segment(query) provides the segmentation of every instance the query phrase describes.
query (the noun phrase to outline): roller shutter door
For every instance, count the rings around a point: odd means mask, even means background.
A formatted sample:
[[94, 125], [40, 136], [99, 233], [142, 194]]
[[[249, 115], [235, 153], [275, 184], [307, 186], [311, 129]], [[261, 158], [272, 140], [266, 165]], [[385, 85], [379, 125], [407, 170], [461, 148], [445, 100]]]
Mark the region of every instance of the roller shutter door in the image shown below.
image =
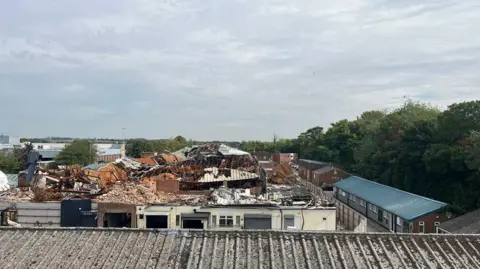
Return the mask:
[[244, 217], [244, 229], [271, 229], [272, 227], [272, 217], [271, 215], [263, 214], [245, 214]]

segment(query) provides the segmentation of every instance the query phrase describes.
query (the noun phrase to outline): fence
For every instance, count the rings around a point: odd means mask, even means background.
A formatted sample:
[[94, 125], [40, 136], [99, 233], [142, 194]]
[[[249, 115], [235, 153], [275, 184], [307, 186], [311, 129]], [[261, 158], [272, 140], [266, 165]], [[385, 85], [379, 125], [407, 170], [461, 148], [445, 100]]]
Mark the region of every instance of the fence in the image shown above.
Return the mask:
[[351, 231], [360, 232], [367, 232], [367, 218], [354, 210], [345, 204], [335, 199], [335, 203], [337, 211], [337, 219], [338, 223], [342, 225], [346, 229]]
[[335, 199], [333, 197], [333, 192], [323, 191], [321, 187], [316, 186], [310, 182], [303, 180], [301, 180], [301, 184], [304, 186], [314, 195], [321, 201], [325, 204], [330, 204], [335, 203]]

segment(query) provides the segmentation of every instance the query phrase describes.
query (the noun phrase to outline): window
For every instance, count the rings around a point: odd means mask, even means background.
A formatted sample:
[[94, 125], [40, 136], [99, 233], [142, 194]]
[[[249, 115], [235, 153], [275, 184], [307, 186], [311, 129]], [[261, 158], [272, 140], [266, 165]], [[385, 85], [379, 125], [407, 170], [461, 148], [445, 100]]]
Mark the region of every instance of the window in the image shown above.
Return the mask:
[[295, 227], [294, 215], [284, 215], [284, 229], [287, 229], [289, 227]]
[[12, 220], [10, 221], [18, 222], [18, 212], [16, 211], [6, 211], [4, 212], [0, 212], [2, 214], [0, 217], [1, 221], [2, 219], [1, 225], [4, 226], [8, 226], [8, 221], [6, 220]]
[[222, 227], [233, 227], [233, 216], [220, 216], [219, 221], [219, 226]]
[[352, 202], [356, 202], [356, 197], [354, 195], [350, 194], [349, 197], [349, 198]]
[[402, 225], [402, 221], [400, 217], [396, 217], [396, 222], [397, 226], [401, 226]]
[[366, 207], [366, 202], [364, 200], [360, 200], [360, 204], [362, 207]]
[[434, 222], [434, 229], [435, 233], [439, 233], [439, 228], [440, 222]]
[[179, 227], [180, 225], [180, 215], [176, 215], [176, 226]]
[[342, 196], [346, 196], [346, 193], [344, 191], [340, 190], [340, 192]]
[[422, 221], [420, 221], [419, 224], [419, 233], [424, 233], [425, 231], [425, 223]]
[[368, 207], [369, 210], [372, 211], [373, 211], [372, 206], [372, 204], [369, 204]]
[[144, 219], [144, 215], [143, 214], [139, 214], [139, 219], [143, 220]]
[[374, 205], [372, 205], [372, 211], [375, 213], [379, 212], [378, 211], [376, 206]]

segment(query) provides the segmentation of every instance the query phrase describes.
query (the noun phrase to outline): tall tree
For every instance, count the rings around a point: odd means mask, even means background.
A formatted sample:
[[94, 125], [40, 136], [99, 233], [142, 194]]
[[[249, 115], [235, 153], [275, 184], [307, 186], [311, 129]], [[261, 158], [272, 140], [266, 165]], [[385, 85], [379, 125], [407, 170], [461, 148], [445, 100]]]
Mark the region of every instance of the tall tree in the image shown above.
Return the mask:
[[96, 148], [94, 144], [87, 140], [75, 140], [64, 148], [55, 159], [56, 163], [63, 165], [86, 165], [95, 162], [96, 152]]

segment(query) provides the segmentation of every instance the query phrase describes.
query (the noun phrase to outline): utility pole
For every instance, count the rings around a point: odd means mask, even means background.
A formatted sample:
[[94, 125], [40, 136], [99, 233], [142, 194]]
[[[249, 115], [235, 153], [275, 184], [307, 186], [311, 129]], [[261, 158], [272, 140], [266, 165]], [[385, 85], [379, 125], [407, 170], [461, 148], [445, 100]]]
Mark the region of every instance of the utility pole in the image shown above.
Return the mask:
[[92, 151], [91, 140], [89, 140], [89, 164], [93, 163], [92, 162], [91, 158], [92, 156]]
[[125, 141], [125, 129], [127, 128], [123, 127], [121, 128], [122, 130], [122, 139], [124, 143]]

